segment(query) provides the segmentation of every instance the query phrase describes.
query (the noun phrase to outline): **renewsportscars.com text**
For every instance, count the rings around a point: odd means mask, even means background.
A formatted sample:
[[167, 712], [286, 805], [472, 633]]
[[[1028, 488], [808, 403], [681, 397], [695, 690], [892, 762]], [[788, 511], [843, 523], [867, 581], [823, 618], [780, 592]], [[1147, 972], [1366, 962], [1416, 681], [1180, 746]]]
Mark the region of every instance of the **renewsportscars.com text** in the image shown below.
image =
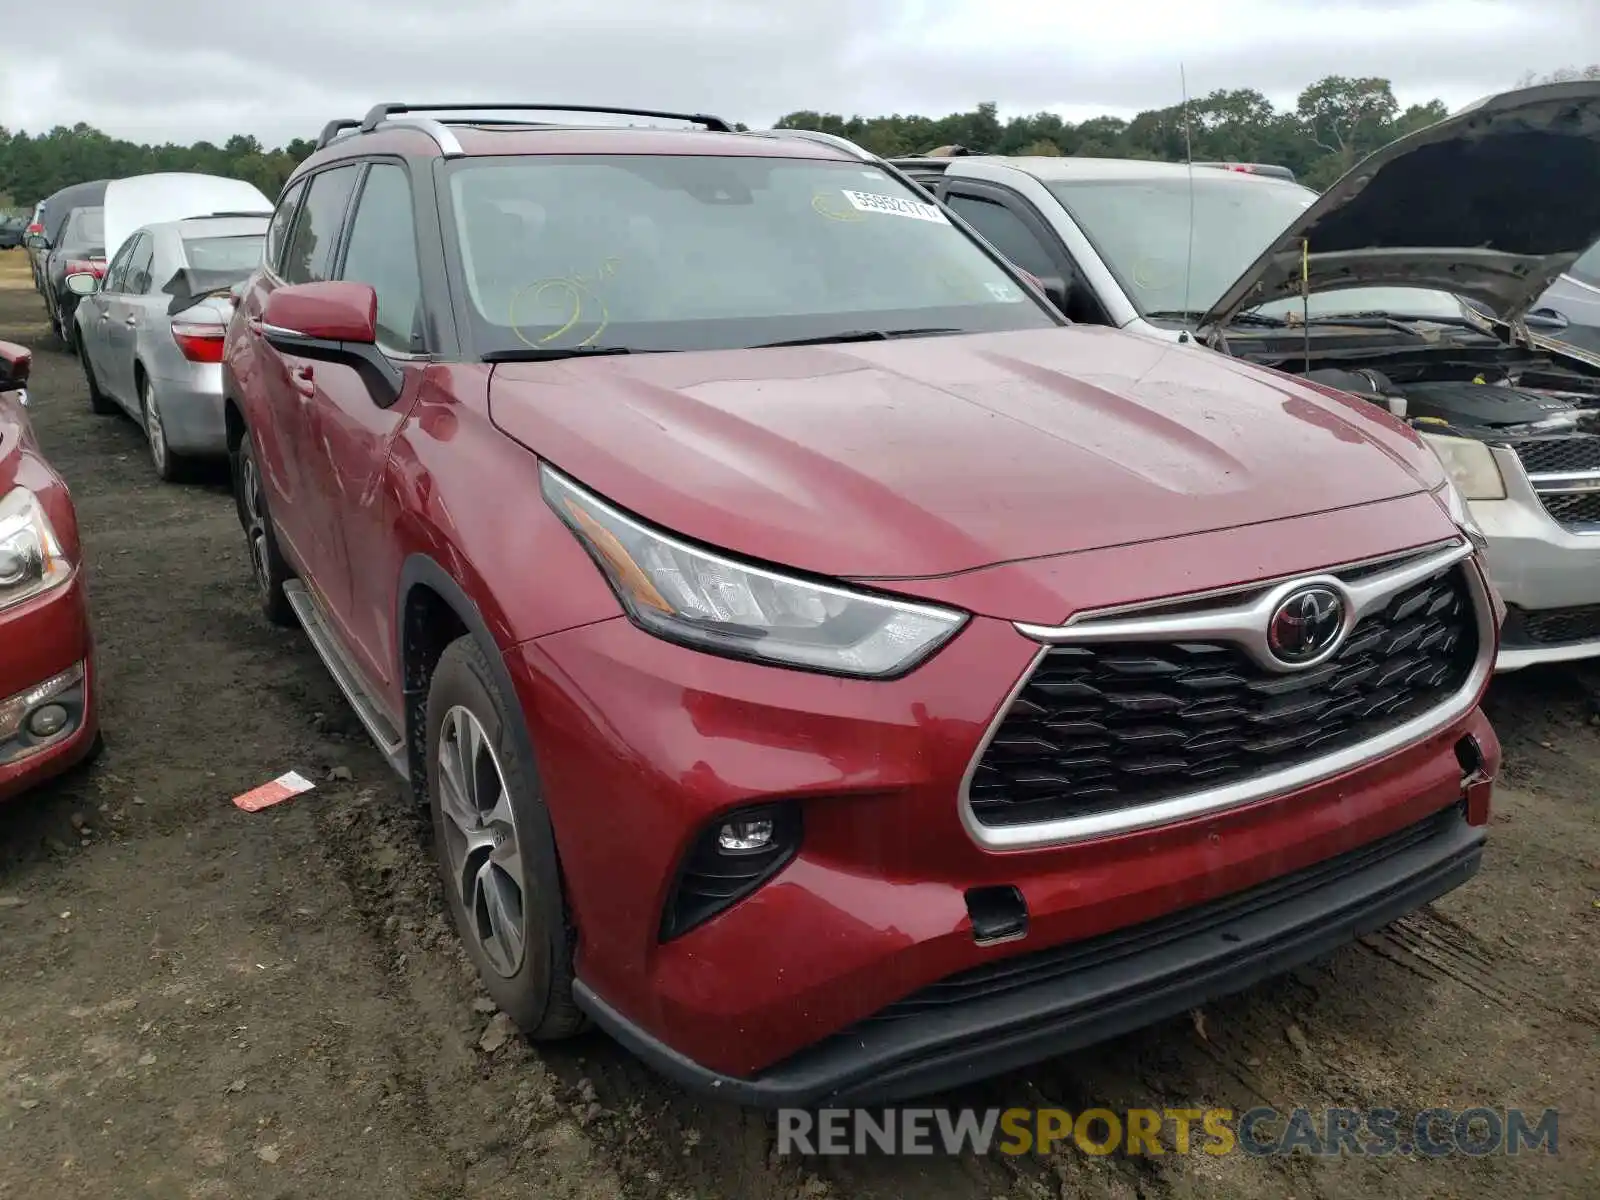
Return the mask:
[[1430, 1108], [1408, 1116], [1392, 1108], [1275, 1109], [1263, 1107], [1239, 1112], [1225, 1108], [1089, 1109], [1076, 1113], [1061, 1109], [945, 1109], [941, 1108], [778, 1110], [778, 1154], [837, 1156], [874, 1153], [895, 1155], [1044, 1154], [1075, 1149], [1088, 1155], [1124, 1154], [1130, 1156], [1186, 1155], [1193, 1149], [1216, 1156], [1239, 1153], [1262, 1157], [1301, 1154], [1323, 1157], [1415, 1155], [1426, 1157], [1512, 1155], [1533, 1152], [1558, 1154], [1558, 1113], [1556, 1109]]

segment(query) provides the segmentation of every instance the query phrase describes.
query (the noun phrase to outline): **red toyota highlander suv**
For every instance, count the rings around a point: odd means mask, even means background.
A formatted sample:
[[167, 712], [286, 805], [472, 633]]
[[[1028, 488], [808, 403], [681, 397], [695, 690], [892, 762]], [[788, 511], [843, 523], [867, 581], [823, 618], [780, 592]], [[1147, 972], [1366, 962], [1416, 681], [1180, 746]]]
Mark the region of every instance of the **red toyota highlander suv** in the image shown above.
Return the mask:
[[1034, 285], [886, 165], [819, 142], [737, 133], [715, 118], [586, 109], [655, 120], [651, 128], [476, 119], [460, 107], [389, 105], [331, 126], [285, 188], [226, 340], [225, 387], [239, 510], [268, 618], [300, 622], [394, 768], [430, 808], [453, 917], [493, 998], [533, 1038], [567, 1036], [593, 1021], [671, 1077], [757, 1106], [886, 1100], [1007, 1069], [1165, 1017], [1324, 952], [1452, 890], [1478, 869], [1499, 745], [1478, 706], [1496, 651], [1498, 616], [1469, 521], [1432, 450], [1373, 405], [1269, 371], [1111, 329], [1066, 326]]

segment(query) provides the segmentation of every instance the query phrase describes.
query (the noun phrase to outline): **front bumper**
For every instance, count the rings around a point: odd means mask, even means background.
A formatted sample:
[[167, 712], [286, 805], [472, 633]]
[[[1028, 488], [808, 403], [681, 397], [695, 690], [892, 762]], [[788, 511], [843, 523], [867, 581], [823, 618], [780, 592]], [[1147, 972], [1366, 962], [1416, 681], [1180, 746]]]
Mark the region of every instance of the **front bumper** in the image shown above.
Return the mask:
[[729, 1102], [761, 1107], [810, 1107], [881, 1103], [952, 1088], [1099, 1042], [1166, 1019], [1289, 970], [1388, 924], [1468, 881], [1479, 869], [1485, 834], [1469, 822], [1466, 800], [1377, 842], [1216, 901], [1129, 929], [979, 967], [928, 987], [751, 1079], [719, 1074], [691, 1061], [628, 1020], [581, 982], [574, 996], [600, 1027], [669, 1078]]
[[1469, 502], [1470, 511], [1489, 541], [1485, 556], [1492, 582], [1512, 613], [1504, 629], [1496, 670], [1502, 673], [1535, 665], [1600, 657], [1600, 533], [1577, 533], [1564, 528], [1545, 509], [1513, 450], [1497, 446], [1493, 449], [1508, 495], [1502, 500]]
[[[1313, 785], [1190, 820], [1067, 845], [997, 852], [980, 847], [961, 820], [960, 783], [999, 706], [1039, 650], [1007, 622], [978, 617], [948, 646], [905, 679], [856, 682], [716, 658], [656, 639], [617, 617], [515, 646], [506, 659], [531, 731], [578, 937], [578, 997], [599, 1022], [666, 1072], [725, 1096], [735, 1084], [752, 1104], [849, 1093], [861, 1086], [851, 1055], [826, 1047], [848, 1035], [876, 1074], [914, 1088], [936, 1077], [920, 1048], [937, 1041], [936, 1069], [973, 1076], [1109, 1030], [1071, 1006], [943, 1018], [929, 1026], [909, 1025], [867, 1057], [857, 1032], [862, 1023], [922, 990], [1039, 948], [1079, 945], [1232, 896], [1388, 838], [1461, 802], [1464, 776], [1455, 746], [1469, 733], [1482, 748], [1488, 777], [1498, 771], [1499, 743], [1476, 707], [1415, 744]], [[707, 923], [663, 943], [657, 934], [678, 867], [696, 834], [729, 809], [782, 799], [804, 805], [805, 837], [799, 852], [769, 883]], [[1288, 908], [1253, 929], [1249, 959], [1220, 959], [1187, 991], [1126, 977], [1128, 1028], [1219, 983], [1343, 940], [1392, 911], [1376, 901], [1369, 907]], [[966, 895], [973, 888], [1015, 888], [1027, 904], [1027, 935], [1004, 945], [976, 941]], [[1393, 915], [1449, 888], [1471, 872], [1415, 869], [1392, 880]], [[1139, 967], [1164, 976], [1159, 955]]]
[[0, 742], [0, 800], [7, 799], [71, 768], [90, 754], [98, 735], [98, 689], [83, 577], [79, 575], [59, 588], [0, 615], [0, 702], [28, 693], [65, 672], [81, 667], [82, 679], [53, 699], [68, 710], [71, 722], [58, 734], [45, 740], [25, 735]]

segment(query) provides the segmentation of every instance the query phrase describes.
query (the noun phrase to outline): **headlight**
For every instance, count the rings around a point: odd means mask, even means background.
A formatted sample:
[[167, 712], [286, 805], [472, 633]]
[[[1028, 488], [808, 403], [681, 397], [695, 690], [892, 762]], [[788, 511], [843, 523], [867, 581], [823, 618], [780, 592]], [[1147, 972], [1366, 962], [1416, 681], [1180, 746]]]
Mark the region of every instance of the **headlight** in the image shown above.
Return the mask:
[[1503, 479], [1489, 446], [1479, 441], [1456, 437], [1422, 433], [1422, 437], [1434, 450], [1442, 462], [1448, 476], [1465, 500], [1496, 500], [1505, 498], [1506, 493]]
[[0, 610], [15, 605], [65, 582], [71, 573], [71, 566], [64, 557], [57, 538], [36, 496], [29, 490], [19, 487], [0, 498]]
[[540, 466], [544, 498], [594, 558], [630, 617], [649, 632], [702, 650], [835, 674], [880, 678], [902, 675], [952, 637], [967, 620], [964, 614], [847, 590], [836, 586], [788, 577], [696, 548], [638, 523], [547, 467]]

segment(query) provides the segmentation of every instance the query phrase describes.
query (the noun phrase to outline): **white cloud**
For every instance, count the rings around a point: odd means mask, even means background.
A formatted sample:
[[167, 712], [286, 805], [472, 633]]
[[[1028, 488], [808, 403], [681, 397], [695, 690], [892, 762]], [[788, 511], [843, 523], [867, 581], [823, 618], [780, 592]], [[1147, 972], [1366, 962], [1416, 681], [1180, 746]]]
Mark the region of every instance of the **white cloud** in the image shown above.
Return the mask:
[[1600, 0], [1237, 0], [1224, 7], [1177, 0], [1065, 3], [1060, 0], [619, 0], [593, 6], [574, 0], [459, 0], [452, 7], [412, 0], [333, 0], [219, 7], [211, 0], [143, 0], [77, 16], [69, 39], [50, 21], [9, 24], [6, 71], [0, 78], [0, 110], [8, 127], [35, 130], [81, 121], [136, 140], [218, 140], [242, 131], [271, 144], [314, 133], [332, 116], [357, 115], [379, 100], [535, 99], [710, 111], [758, 126], [800, 107], [870, 115], [899, 111], [940, 115], [994, 99], [1005, 113], [1054, 109], [1071, 121], [1105, 113], [1123, 115], [1177, 101], [1181, 61], [1192, 96], [1219, 88], [1254, 87], [1285, 106], [1304, 85], [1331, 73], [1390, 77], [1403, 104], [1441, 98], [1452, 108], [1511, 85], [1527, 70], [1544, 71], [1600, 55]]

